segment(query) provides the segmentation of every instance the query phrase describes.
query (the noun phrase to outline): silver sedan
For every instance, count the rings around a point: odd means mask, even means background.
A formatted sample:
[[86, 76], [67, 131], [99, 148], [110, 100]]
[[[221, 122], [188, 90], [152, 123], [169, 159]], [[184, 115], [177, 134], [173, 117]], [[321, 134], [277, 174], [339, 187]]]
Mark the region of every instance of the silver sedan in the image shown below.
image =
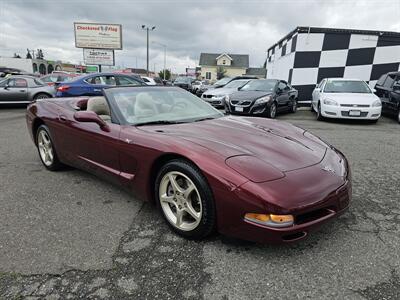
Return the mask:
[[19, 104], [32, 102], [34, 100], [54, 97], [56, 92], [53, 86], [49, 86], [36, 77], [23, 75], [16, 75], [0, 80], [0, 104]]

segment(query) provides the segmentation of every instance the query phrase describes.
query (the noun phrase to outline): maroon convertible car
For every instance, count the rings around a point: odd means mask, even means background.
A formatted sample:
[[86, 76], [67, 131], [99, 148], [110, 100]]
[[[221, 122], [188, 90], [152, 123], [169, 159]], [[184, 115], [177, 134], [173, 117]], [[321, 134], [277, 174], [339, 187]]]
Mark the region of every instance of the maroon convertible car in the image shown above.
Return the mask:
[[347, 209], [351, 198], [351, 177], [348, 162], [342, 153], [310, 133], [287, 123], [263, 118], [256, 118], [225, 116], [197, 97], [181, 89], [173, 87], [117, 87], [104, 90], [104, 97], [48, 99], [39, 100], [29, 105], [27, 112], [27, 124], [44, 166], [50, 170], [55, 171], [67, 165], [86, 170], [125, 187], [136, 196], [156, 203], [166, 221], [173, 230], [184, 237], [198, 239], [205, 237], [215, 230], [227, 235], [258, 242], [289, 242], [302, 239], [312, 230], [324, 222], [337, 216]]

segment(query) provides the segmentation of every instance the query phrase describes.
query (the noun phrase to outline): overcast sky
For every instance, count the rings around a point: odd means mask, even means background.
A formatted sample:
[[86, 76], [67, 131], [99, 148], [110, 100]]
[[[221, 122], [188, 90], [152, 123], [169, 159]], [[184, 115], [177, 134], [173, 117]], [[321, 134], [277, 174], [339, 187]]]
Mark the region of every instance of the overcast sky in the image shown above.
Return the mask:
[[[201, 52], [225, 52], [239, 54], [250, 54], [250, 66], [262, 66], [265, 60], [266, 49], [297, 26], [309, 26], [366, 29], [389, 31], [400, 31], [400, 0], [328, 1], [301, 0], [295, 1], [207, 1], [203, 0], [191, 1], [159, 1], [78, 0], [58, 1], [36, 0], [0, 0], [0, 56], [12, 56], [15, 51], [25, 57], [27, 48], [33, 49], [42, 48], [47, 59], [58, 59], [75, 63], [82, 62], [82, 50], [74, 47], [73, 23], [78, 21], [123, 24], [123, 50], [116, 52], [116, 64], [122, 67], [135, 67], [146, 68], [146, 36], [140, 25], [156, 26], [156, 30], [151, 33], [150, 39], [167, 45], [167, 68], [172, 68], [174, 72], [183, 72], [187, 66], [196, 67]], [[163, 69], [163, 49], [155, 44], [150, 44], [150, 70], [156, 65], [156, 70]]]

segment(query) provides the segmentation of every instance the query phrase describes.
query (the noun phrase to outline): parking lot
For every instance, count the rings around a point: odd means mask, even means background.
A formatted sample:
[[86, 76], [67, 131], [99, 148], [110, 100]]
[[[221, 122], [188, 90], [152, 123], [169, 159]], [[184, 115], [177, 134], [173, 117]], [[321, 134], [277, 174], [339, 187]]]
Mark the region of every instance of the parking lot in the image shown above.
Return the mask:
[[304, 298], [317, 299], [400, 299], [400, 127], [395, 120], [383, 117], [377, 124], [354, 122], [316, 122], [314, 114], [306, 110], [277, 117], [313, 132], [343, 151], [350, 161], [353, 175], [353, 198], [350, 210], [338, 219], [328, 224], [302, 242], [284, 245], [260, 245], [216, 235], [202, 242], [189, 241], [172, 234], [154, 207], [95, 177], [74, 169], [57, 172], [45, 171], [27, 131], [24, 116], [25, 108], [1, 108], [0, 113], [0, 300], [31, 296], [29, 299], [73, 299], [80, 298], [113, 299], [244, 299], [267, 298], [273, 294], [282, 299]]

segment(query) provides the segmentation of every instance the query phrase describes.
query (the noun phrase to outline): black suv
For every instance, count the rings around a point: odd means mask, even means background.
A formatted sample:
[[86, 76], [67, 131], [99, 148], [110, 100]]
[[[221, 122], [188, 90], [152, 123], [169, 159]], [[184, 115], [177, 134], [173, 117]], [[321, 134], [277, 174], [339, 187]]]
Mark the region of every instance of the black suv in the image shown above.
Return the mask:
[[381, 76], [377, 82], [375, 86], [375, 90], [376, 90], [375, 94], [381, 99], [382, 103], [382, 111], [385, 113], [396, 116], [399, 123], [400, 123], [400, 72], [391, 72]]

